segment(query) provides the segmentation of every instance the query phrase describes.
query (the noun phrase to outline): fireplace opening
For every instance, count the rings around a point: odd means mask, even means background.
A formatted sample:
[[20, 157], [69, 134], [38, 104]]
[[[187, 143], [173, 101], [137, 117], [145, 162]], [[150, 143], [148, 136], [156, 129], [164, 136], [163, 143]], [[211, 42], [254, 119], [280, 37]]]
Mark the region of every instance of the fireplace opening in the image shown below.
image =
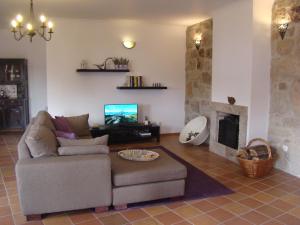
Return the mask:
[[238, 115], [234, 115], [225, 113], [220, 113], [219, 116], [219, 125], [218, 142], [226, 146], [234, 149], [238, 149], [239, 141], [239, 119], [240, 119]]

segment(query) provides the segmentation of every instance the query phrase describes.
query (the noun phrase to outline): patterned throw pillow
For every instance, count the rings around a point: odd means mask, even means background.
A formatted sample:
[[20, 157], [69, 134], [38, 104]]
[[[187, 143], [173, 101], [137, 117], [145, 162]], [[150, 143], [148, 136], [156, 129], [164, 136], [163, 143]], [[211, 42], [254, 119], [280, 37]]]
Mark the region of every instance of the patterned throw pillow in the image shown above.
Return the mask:
[[33, 158], [43, 157], [48, 156], [56, 156], [57, 154], [57, 141], [55, 136], [53, 132], [48, 127], [39, 125], [32, 125], [25, 138], [25, 141]]
[[49, 113], [45, 111], [40, 111], [35, 118], [34, 123], [35, 125], [39, 125], [47, 127], [53, 131], [55, 130], [55, 127], [53, 123], [51, 115]]

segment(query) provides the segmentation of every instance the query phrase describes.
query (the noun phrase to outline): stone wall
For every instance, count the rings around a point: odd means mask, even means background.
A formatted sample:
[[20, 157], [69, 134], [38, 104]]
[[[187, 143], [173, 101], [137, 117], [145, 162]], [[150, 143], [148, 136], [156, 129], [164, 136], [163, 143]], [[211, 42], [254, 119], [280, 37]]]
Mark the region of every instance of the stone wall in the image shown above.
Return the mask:
[[[212, 29], [213, 23], [212, 19], [199, 23], [194, 25], [187, 28], [186, 35], [186, 92], [185, 115], [185, 121], [187, 122], [192, 119], [200, 115], [204, 115], [209, 119], [211, 111], [210, 106], [211, 102], [212, 82]], [[203, 38], [201, 46], [199, 50], [197, 50], [194, 44], [194, 36], [199, 33], [203, 33]]]
[[[271, 80], [271, 104], [270, 115], [269, 138], [272, 144], [276, 148], [279, 155], [279, 160], [276, 162], [278, 167], [288, 172], [298, 176], [300, 175], [300, 89], [300, 7], [300, 0], [276, 0], [273, 9], [272, 45], [272, 57]], [[292, 21], [289, 27], [288, 31], [284, 40], [281, 40], [277, 30], [276, 19], [280, 15], [285, 13], [290, 14]], [[283, 146], [285, 145], [289, 147], [288, 152], [283, 151]]]

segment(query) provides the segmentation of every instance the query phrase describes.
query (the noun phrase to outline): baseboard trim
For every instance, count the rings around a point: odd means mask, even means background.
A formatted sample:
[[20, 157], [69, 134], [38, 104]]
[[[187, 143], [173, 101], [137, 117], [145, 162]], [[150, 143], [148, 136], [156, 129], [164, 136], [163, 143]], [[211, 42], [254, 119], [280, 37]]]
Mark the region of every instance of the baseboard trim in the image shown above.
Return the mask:
[[161, 137], [165, 136], [169, 136], [178, 135], [181, 133], [163, 133], [165, 134], [160, 134]]

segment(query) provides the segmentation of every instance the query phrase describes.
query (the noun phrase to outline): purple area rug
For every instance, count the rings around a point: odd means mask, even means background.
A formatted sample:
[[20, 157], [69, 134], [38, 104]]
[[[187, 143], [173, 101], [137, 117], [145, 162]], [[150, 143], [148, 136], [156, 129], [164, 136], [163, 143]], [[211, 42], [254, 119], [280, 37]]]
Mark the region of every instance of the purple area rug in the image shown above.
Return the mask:
[[[153, 150], [158, 148], [162, 150], [170, 156], [187, 167], [187, 174], [185, 191], [185, 195], [181, 197], [174, 199], [164, 199], [146, 202], [140, 203], [129, 204], [129, 207], [143, 206], [151, 204], [166, 203], [177, 201], [183, 201], [199, 199], [211, 197], [215, 197], [234, 193], [232, 190], [226, 187], [222, 184], [216, 180], [206, 174], [186, 161], [176, 155], [169, 150], [161, 146], [154, 147], [148, 147], [143, 149], [149, 149]], [[118, 151], [120, 150], [115, 150]]]

